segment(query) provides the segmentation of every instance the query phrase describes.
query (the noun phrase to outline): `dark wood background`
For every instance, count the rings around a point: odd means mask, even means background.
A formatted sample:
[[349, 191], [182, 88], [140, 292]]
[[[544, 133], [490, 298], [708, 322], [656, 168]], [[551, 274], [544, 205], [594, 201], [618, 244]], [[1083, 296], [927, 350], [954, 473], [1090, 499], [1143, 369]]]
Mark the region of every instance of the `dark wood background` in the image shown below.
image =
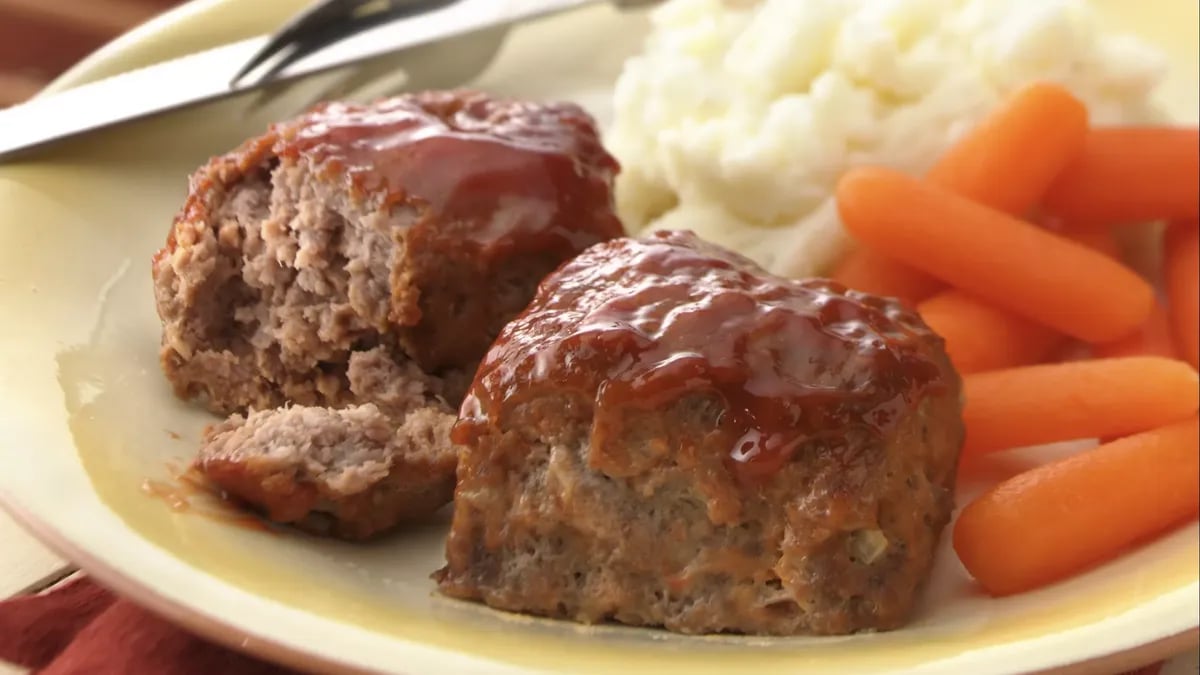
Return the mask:
[[21, 101], [37, 92], [44, 85], [87, 55], [118, 35], [175, 5], [182, 4], [182, 0], [0, 0], [0, 107]]

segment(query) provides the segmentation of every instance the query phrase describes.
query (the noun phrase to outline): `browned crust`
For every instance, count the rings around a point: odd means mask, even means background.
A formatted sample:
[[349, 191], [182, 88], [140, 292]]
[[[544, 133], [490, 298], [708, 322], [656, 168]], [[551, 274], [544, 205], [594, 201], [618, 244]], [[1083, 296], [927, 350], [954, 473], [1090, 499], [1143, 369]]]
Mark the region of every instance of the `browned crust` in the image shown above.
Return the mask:
[[338, 493], [322, 483], [300, 479], [294, 471], [282, 471], [264, 466], [255, 458], [236, 460], [220, 457], [203, 459], [196, 465], [206, 476], [231, 496], [259, 511], [274, 522], [291, 525], [307, 532], [353, 540], [370, 539], [405, 524], [425, 521], [452, 500], [455, 482], [455, 459], [452, 455], [437, 462], [413, 460], [397, 456], [387, 477], [362, 492], [348, 495]]

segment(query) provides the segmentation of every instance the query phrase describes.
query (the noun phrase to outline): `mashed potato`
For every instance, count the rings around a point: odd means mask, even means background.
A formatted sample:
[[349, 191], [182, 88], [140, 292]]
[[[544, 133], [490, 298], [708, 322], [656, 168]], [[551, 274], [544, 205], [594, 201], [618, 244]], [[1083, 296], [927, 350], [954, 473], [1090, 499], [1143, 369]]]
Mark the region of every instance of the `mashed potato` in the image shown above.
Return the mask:
[[1164, 76], [1166, 57], [1129, 37], [1102, 34], [1085, 1], [1054, 0], [670, 0], [653, 14], [653, 28], [643, 54], [629, 61], [616, 86], [614, 123], [608, 143], [625, 167], [616, 188], [619, 209], [630, 230], [685, 228], [746, 254], [776, 272], [800, 276], [821, 273], [850, 246], [829, 197], [838, 177], [850, 166], [879, 163], [918, 174], [1015, 87], [1040, 78], [1063, 83], [1085, 101], [1097, 123], [1128, 123], [1161, 120], [1148, 95]]

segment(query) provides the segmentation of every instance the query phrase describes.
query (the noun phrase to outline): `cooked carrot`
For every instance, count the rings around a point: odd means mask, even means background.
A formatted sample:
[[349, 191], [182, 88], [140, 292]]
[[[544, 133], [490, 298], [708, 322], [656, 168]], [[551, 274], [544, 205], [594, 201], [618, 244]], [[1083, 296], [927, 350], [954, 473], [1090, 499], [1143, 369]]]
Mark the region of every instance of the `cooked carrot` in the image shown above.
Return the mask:
[[[1019, 89], [1001, 106], [950, 148], [926, 175], [927, 179], [948, 190], [977, 202], [1015, 215], [1027, 212], [1035, 205], [1058, 174], [1081, 149], [1087, 132], [1087, 108], [1061, 85], [1045, 82], [1037, 82]], [[845, 257], [831, 277], [850, 288], [874, 294], [896, 297], [910, 307], [940, 291], [944, 284], [929, 275], [868, 248], [862, 248]]]
[[937, 294], [917, 306], [918, 312], [928, 326], [946, 341], [946, 350], [959, 373], [966, 374], [1037, 363], [1045, 359], [1065, 339], [1054, 330], [1025, 319], [957, 289], [950, 289]]
[[857, 240], [1005, 309], [1074, 337], [1093, 342], [1109, 341], [1127, 335], [1148, 318], [1153, 302], [1153, 288], [1135, 273], [1102, 254], [1016, 218], [978, 204], [923, 181], [886, 168], [872, 167], [849, 170], [838, 183], [836, 194], [842, 222]]
[[953, 531], [953, 547], [969, 573], [992, 595], [1006, 595], [1042, 586], [1115, 556], [1123, 549], [1195, 517], [1200, 496], [1200, 426], [1195, 417], [1121, 439], [1028, 471], [1000, 484], [963, 508]]
[[1057, 363], [1087, 360], [1093, 358], [1091, 345], [1074, 339], [1067, 339], [1060, 346], [1053, 350], [1045, 361], [1052, 363]]
[[1042, 205], [1047, 211], [1060, 217], [1069, 225], [1089, 227], [1126, 224], [1156, 220], [1195, 220], [1200, 214], [1200, 130], [1194, 127], [1114, 127], [1094, 129], [1087, 135], [1083, 149], [1048, 190]]
[[1194, 369], [1183, 361], [1147, 356], [1038, 365], [968, 375], [964, 379], [965, 404], [963, 414], [966, 433], [964, 452], [977, 453], [1079, 439], [1119, 437], [1175, 422], [1195, 414], [1200, 406], [1200, 379]]
[[969, 199], [1013, 215], [1025, 215], [1042, 197], [1061, 172], [1082, 151], [1088, 128], [1088, 114], [1085, 106], [1061, 85], [1039, 81], [1021, 88], [950, 149], [927, 174], [927, 179]]
[[[926, 176], [928, 181], [980, 204], [1014, 215], [1029, 213], [1059, 173], [1081, 149], [1087, 130], [1087, 112], [1084, 105], [1060, 85], [1041, 82], [1023, 87], [956, 144], [935, 165]], [[1064, 341], [1057, 332], [955, 288], [936, 294], [917, 306], [925, 322], [946, 341], [946, 349], [958, 372], [965, 374], [1037, 363]], [[1086, 233], [1080, 242], [1107, 254], [1116, 250], [1115, 241]]]
[[859, 248], [846, 256], [833, 272], [832, 278], [852, 289], [877, 295], [896, 297], [909, 307], [915, 307], [917, 303], [933, 294], [944, 285], [940, 281], [911, 267], [866, 248]]
[[1106, 229], [1099, 229], [1092, 231], [1077, 231], [1066, 233], [1065, 237], [1099, 252], [1110, 258], [1121, 261], [1121, 252], [1119, 244], [1111, 232]]
[[1097, 358], [1113, 358], [1129, 356], [1158, 356], [1174, 359], [1179, 357], [1175, 347], [1166, 309], [1160, 304], [1156, 303], [1148, 320], [1132, 334], [1116, 341], [1092, 345], [1092, 355]]
[[1168, 296], [1170, 320], [1177, 350], [1193, 367], [1200, 368], [1200, 230], [1194, 222], [1170, 226], [1165, 239], [1164, 262], [1165, 284]]
[[[1023, 214], [1033, 207], [1054, 179], [1081, 149], [1087, 130], [1086, 106], [1058, 84], [1039, 82], [1021, 88], [979, 125], [956, 143], [927, 174], [928, 180], [958, 194], [988, 206], [1014, 214]], [[896, 297], [911, 307], [937, 292], [944, 284], [929, 275], [866, 247], [846, 256], [832, 275], [834, 279], [854, 289], [875, 294]]]

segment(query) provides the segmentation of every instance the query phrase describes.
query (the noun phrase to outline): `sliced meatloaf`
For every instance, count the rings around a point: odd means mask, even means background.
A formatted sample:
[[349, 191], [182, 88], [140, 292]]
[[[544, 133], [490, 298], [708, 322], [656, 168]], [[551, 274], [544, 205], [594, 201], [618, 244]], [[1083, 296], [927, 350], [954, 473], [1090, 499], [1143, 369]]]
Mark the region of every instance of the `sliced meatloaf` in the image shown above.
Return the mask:
[[207, 429], [194, 466], [228, 494], [276, 522], [292, 525], [312, 533], [356, 540], [374, 537], [399, 525], [425, 520], [452, 499], [458, 452], [448, 436], [457, 415], [440, 393], [446, 381], [422, 374], [411, 361], [399, 366], [382, 348], [352, 353], [347, 371], [352, 398], [368, 402], [343, 408], [315, 406], [289, 406], [235, 415]]
[[683, 231], [597, 244], [547, 278], [528, 309], [504, 329], [484, 359], [461, 409], [453, 437], [462, 445], [446, 566], [436, 574], [441, 592], [503, 609], [586, 622], [613, 621], [690, 633], [833, 634], [898, 627], [909, 618], [931, 569], [936, 543], [951, 514], [955, 471], [963, 435], [959, 381], [938, 338], [913, 314], [892, 300], [859, 294], [826, 280], [792, 281], [770, 275], [745, 258], [708, 244]]
[[538, 281], [558, 264], [593, 243], [619, 235], [622, 229], [611, 208], [611, 183], [617, 164], [602, 148], [591, 118], [577, 106], [497, 100], [472, 92], [433, 92], [390, 98], [368, 106], [329, 102], [210, 161], [192, 177], [190, 193], [153, 265], [156, 304], [163, 324], [161, 362], [177, 394], [223, 414], [295, 404], [340, 406], [358, 402], [349, 393], [346, 370], [351, 352], [382, 346], [431, 375], [473, 369], [503, 324], [527, 304]]
[[475, 92], [430, 92], [389, 98], [369, 105], [328, 103], [281, 124], [202, 167], [192, 178], [190, 194], [153, 266], [155, 296], [162, 325], [161, 365], [178, 395], [234, 417], [208, 431], [197, 465], [217, 484], [273, 519], [344, 537], [361, 538], [428, 514], [450, 500], [455, 460], [447, 432], [475, 366], [502, 326], [528, 303], [540, 278], [582, 249], [622, 232], [611, 208], [611, 183], [618, 166], [601, 146], [592, 119], [577, 106], [497, 100]]
[[451, 500], [457, 455], [448, 435], [456, 416], [435, 408], [418, 409], [398, 420], [382, 413], [373, 403], [338, 409], [318, 407], [285, 408], [234, 416], [208, 430], [198, 464], [203, 473], [234, 496], [261, 509], [270, 520], [291, 524], [317, 534], [329, 534], [349, 539], [365, 539], [405, 523], [424, 520]]

